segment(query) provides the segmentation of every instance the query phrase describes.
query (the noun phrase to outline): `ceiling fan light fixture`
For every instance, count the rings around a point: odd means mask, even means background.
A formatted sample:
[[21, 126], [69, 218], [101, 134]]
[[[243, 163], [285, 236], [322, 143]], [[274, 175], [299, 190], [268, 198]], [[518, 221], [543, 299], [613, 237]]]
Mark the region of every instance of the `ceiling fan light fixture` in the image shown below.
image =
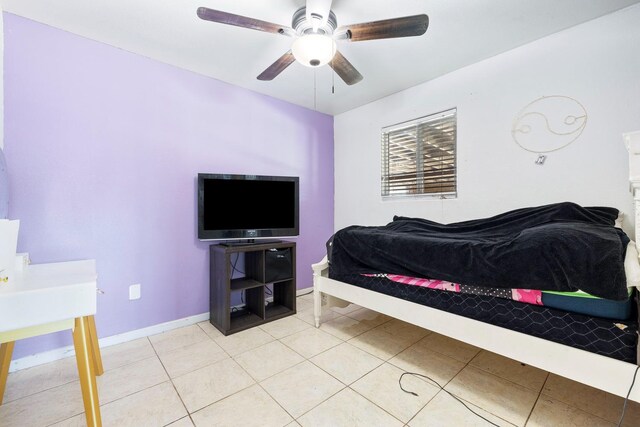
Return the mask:
[[292, 46], [292, 52], [297, 61], [308, 67], [315, 68], [329, 63], [336, 53], [336, 43], [331, 36], [323, 34], [305, 34], [296, 39]]

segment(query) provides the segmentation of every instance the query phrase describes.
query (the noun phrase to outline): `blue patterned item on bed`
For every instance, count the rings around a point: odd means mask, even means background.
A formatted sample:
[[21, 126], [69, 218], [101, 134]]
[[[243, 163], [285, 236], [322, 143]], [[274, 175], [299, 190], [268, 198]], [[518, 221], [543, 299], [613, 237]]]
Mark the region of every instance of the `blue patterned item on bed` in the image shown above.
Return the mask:
[[578, 313], [604, 318], [623, 320], [629, 319], [632, 315], [634, 306], [633, 289], [629, 288], [629, 298], [622, 301], [611, 300], [596, 297], [582, 291], [574, 292], [556, 292], [542, 291], [542, 302], [544, 306], [563, 310]]

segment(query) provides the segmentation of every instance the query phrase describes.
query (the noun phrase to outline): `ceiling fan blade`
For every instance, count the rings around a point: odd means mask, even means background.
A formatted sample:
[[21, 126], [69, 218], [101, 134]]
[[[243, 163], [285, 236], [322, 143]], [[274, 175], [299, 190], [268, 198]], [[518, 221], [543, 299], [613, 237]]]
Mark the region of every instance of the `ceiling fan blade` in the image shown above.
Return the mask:
[[277, 60], [260, 74], [257, 79], [264, 81], [268, 81], [272, 80], [276, 77], [283, 71], [292, 63], [295, 61], [295, 57], [293, 55], [291, 51], [288, 51]]
[[330, 66], [339, 76], [347, 85], [352, 85], [357, 83], [361, 81], [363, 77], [353, 66], [341, 53], [337, 51], [334, 57], [329, 63]]
[[362, 41], [379, 39], [418, 36], [423, 35], [427, 30], [429, 23], [429, 17], [425, 14], [390, 19], [350, 25], [337, 29], [335, 33], [348, 33], [348, 38], [352, 41]]
[[291, 28], [260, 20], [243, 16], [203, 7], [199, 7], [197, 10], [197, 14], [201, 19], [250, 29], [290, 36], [295, 33]]

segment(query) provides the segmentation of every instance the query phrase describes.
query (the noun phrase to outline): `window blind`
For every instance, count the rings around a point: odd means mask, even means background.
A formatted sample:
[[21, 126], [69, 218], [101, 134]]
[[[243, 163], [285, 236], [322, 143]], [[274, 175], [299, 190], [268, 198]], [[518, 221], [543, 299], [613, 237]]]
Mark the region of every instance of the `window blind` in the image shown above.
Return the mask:
[[414, 120], [383, 128], [381, 136], [382, 144], [382, 196], [439, 195], [456, 195], [456, 128], [457, 124], [455, 108], [443, 112], [419, 118]]

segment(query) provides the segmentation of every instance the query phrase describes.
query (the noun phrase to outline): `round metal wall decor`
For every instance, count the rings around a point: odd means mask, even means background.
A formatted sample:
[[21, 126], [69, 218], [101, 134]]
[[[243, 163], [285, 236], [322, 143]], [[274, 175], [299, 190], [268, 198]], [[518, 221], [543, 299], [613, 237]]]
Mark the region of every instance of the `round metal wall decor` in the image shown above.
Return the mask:
[[524, 150], [535, 153], [547, 153], [559, 150], [566, 147], [576, 140], [582, 134], [587, 122], [587, 112], [583, 105], [572, 97], [558, 95], [540, 97], [526, 105], [517, 115], [513, 122], [511, 133], [514, 140]]

